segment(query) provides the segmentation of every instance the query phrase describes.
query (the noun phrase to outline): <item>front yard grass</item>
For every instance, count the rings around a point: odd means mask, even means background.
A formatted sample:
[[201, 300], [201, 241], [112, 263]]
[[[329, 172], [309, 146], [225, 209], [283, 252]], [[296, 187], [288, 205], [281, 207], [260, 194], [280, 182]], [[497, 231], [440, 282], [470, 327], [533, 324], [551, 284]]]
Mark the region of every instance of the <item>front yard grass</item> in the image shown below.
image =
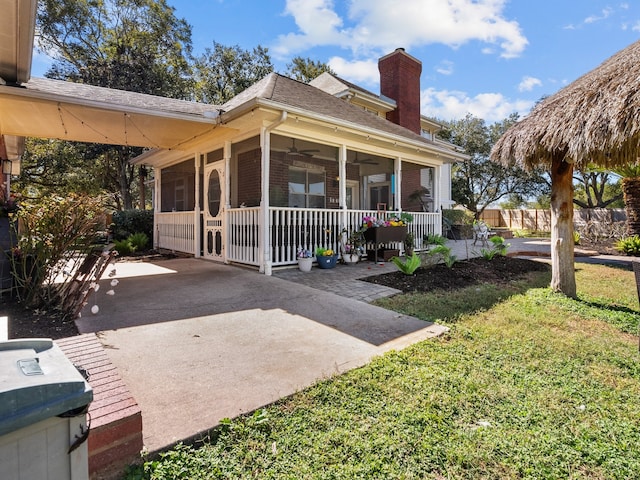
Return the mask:
[[310, 479], [380, 479], [573, 478], [618, 479], [635, 478], [640, 470], [640, 367], [638, 349], [638, 302], [632, 272], [612, 267], [577, 264], [579, 300], [570, 300], [547, 289], [548, 274], [536, 274], [505, 289], [484, 285], [444, 294], [405, 295], [383, 301], [385, 307], [451, 326], [449, 334], [378, 358], [366, 366], [325, 381], [252, 414], [226, 422], [195, 448], [183, 444], [131, 471], [127, 479], [211, 478]]

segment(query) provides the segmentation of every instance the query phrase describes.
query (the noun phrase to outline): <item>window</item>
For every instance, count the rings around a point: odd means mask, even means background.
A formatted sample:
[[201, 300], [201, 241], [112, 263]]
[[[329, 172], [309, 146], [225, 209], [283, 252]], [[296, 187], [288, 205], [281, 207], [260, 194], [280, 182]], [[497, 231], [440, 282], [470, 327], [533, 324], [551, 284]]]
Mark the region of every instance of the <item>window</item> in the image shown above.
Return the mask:
[[289, 167], [289, 206], [293, 207], [310, 208], [325, 208], [325, 175], [324, 171], [318, 170], [313, 170]]

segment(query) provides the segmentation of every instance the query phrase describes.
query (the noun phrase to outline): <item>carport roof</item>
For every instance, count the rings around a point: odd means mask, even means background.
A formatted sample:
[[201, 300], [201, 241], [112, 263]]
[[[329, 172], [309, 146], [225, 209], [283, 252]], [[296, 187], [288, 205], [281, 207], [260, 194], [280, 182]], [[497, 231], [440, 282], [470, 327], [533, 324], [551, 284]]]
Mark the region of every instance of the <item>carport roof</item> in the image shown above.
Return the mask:
[[0, 132], [4, 135], [30, 136], [100, 143], [174, 149], [192, 138], [203, 134], [216, 127], [220, 107], [211, 105], [57, 80], [41, 78], [33, 78], [19, 86], [0, 86]]

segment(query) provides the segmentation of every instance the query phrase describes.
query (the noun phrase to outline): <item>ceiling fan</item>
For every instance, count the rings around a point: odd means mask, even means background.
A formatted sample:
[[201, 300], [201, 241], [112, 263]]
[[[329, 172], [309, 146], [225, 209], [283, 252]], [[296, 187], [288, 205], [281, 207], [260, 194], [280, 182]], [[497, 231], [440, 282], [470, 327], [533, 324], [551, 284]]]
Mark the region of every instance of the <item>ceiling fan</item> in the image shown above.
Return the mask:
[[353, 163], [353, 164], [357, 164], [378, 165], [378, 162], [370, 158], [360, 159], [358, 157], [358, 153], [356, 150], [355, 155], [355, 157]]
[[296, 146], [296, 139], [292, 137], [292, 147], [289, 148], [287, 153], [290, 155], [301, 155], [311, 157], [313, 152], [318, 152], [321, 150], [317, 149], [310, 149], [298, 150]]

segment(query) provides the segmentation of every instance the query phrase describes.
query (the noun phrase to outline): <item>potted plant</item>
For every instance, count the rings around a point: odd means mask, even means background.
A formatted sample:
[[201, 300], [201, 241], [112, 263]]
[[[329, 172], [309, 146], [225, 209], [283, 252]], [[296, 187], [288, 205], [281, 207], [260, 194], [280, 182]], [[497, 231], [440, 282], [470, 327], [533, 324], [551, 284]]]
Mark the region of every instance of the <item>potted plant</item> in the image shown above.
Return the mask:
[[345, 228], [342, 232], [341, 247], [342, 262], [348, 265], [352, 265], [359, 262], [360, 258], [364, 253], [364, 244], [365, 242], [363, 234], [366, 229], [364, 226], [349, 233]]
[[299, 248], [297, 252], [298, 266], [300, 271], [307, 272], [311, 271], [313, 260], [313, 256], [310, 250]]
[[332, 249], [317, 248], [315, 254], [316, 252], [316, 259], [319, 267], [323, 269], [327, 269], [334, 268], [337, 260], [337, 256]]

